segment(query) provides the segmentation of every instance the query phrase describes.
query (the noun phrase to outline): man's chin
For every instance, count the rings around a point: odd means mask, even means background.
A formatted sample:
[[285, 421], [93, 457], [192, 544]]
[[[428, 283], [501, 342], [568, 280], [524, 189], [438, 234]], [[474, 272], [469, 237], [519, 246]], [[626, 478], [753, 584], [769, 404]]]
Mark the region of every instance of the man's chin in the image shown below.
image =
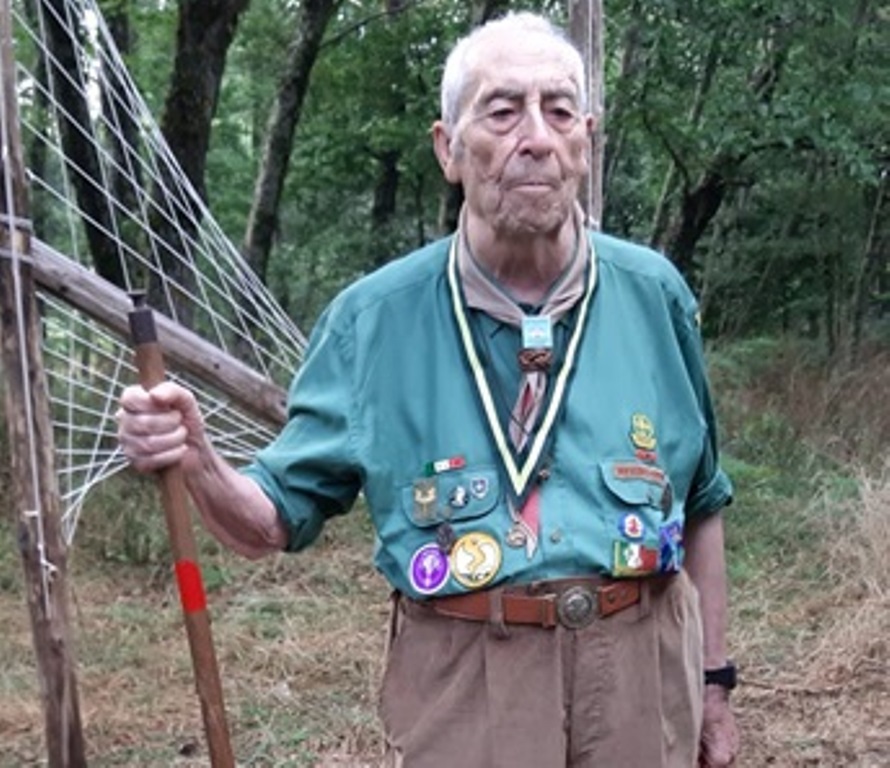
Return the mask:
[[496, 219], [495, 230], [506, 236], [541, 236], [556, 235], [572, 218], [572, 206], [561, 203], [544, 206], [525, 206], [501, 212]]

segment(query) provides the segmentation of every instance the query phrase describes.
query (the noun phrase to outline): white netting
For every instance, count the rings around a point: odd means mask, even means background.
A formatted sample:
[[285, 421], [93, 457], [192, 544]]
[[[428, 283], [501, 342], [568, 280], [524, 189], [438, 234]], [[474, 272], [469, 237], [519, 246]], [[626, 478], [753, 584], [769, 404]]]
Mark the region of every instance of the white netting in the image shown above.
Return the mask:
[[[19, 118], [30, 192], [30, 211], [16, 211], [7, 203], [12, 218], [29, 219], [34, 237], [46, 250], [62, 254], [123, 292], [148, 291], [149, 304], [272, 383], [285, 388], [302, 356], [306, 340], [294, 323], [286, 316], [221, 231], [179, 167], [129, 76], [94, 0], [45, 0], [11, 3]], [[115, 440], [114, 412], [121, 387], [136, 380], [129, 343], [120, 327], [111, 328], [57, 289], [40, 293], [44, 360], [52, 406], [56, 460], [67, 539], [71, 541], [86, 492], [125, 465]], [[212, 439], [224, 455], [241, 462], [272, 435], [274, 423], [263, 423], [234, 404], [213, 379], [177, 370], [168, 358], [172, 377], [184, 380], [200, 397]], [[4, 135], [3, 159], [9, 157]]]

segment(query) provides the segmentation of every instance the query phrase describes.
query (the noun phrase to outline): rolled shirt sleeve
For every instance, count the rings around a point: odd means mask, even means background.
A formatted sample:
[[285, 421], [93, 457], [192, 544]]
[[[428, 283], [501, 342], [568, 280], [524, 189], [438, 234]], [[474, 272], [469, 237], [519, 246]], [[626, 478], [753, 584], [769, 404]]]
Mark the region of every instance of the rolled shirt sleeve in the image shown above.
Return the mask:
[[319, 536], [326, 519], [350, 511], [361, 488], [361, 479], [354, 456], [353, 398], [351, 394], [354, 371], [354, 353], [352, 335], [340, 333], [336, 328], [337, 306], [336, 302], [320, 318], [312, 334], [306, 357], [290, 388], [288, 402], [288, 422], [274, 441], [258, 453], [253, 463], [241, 470], [253, 478], [273, 502], [288, 533], [287, 551], [298, 551], [308, 546]]

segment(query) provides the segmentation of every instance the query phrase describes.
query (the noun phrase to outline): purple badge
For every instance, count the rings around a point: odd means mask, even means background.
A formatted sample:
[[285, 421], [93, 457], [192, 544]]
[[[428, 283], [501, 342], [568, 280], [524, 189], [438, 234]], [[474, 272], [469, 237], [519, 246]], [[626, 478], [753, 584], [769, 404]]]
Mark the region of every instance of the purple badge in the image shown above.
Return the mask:
[[448, 557], [436, 544], [432, 543], [423, 546], [416, 551], [412, 557], [410, 565], [409, 577], [413, 589], [421, 594], [428, 595], [438, 592], [444, 585], [450, 574], [450, 569]]

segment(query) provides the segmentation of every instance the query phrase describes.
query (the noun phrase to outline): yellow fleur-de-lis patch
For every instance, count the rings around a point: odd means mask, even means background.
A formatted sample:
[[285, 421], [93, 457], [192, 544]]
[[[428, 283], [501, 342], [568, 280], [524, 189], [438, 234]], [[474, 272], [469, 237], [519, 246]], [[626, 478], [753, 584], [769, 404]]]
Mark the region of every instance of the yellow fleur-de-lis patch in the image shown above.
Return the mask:
[[657, 444], [654, 425], [649, 417], [641, 413], [633, 413], [630, 436], [631, 441], [636, 448], [650, 451], [654, 450]]

